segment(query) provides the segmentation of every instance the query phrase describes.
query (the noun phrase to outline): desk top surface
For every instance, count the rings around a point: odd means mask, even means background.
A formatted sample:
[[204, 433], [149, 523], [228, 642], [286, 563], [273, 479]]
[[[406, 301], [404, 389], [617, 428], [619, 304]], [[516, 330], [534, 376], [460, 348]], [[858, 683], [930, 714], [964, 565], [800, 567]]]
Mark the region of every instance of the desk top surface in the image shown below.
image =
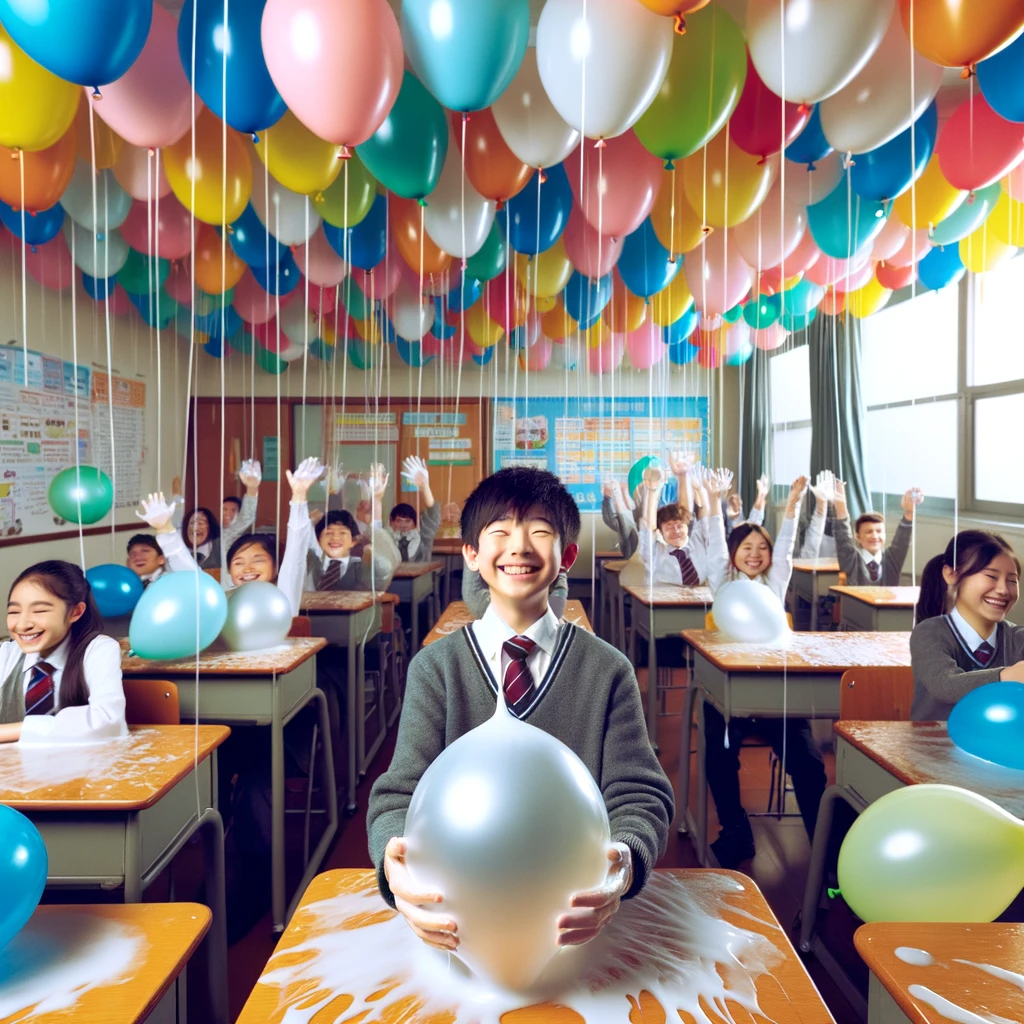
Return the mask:
[[909, 632], [790, 632], [784, 645], [776, 647], [733, 641], [723, 633], [705, 630], [683, 630], [682, 635], [687, 643], [722, 671], [759, 671], [803, 673], [822, 672], [842, 672], [853, 667], [904, 667], [910, 665]]
[[[82, 811], [134, 811], [152, 806], [194, 768], [197, 726], [192, 725], [132, 727], [128, 737], [86, 746], [24, 745], [14, 743], [0, 745], [0, 802], [25, 812], [65, 810]], [[230, 729], [221, 725], [198, 725], [198, 757], [201, 762], [230, 735]]]
[[948, 1024], [952, 1020], [986, 1021], [991, 1020], [1024, 1021], [1024, 924], [873, 923], [860, 927], [854, 936], [858, 952], [913, 1024]]
[[465, 542], [460, 538], [447, 538], [435, 537], [432, 548], [432, 554], [437, 555], [452, 555], [461, 554]]
[[893, 588], [869, 586], [831, 586], [830, 591], [875, 607], [910, 608], [916, 605], [920, 592], [920, 588], [915, 586], [902, 586]]
[[655, 873], [642, 893], [622, 906], [602, 937], [559, 960], [572, 972], [551, 1001], [508, 995], [481, 1007], [479, 983], [459, 976], [459, 962], [420, 943], [400, 916], [381, 900], [371, 870], [336, 870], [315, 877], [236, 1023], [261, 1024], [286, 1020], [300, 1024], [339, 1019], [358, 1020], [372, 1012], [374, 1020], [395, 1021], [410, 1019], [437, 1024], [479, 1020], [518, 1024], [583, 1024], [586, 1020], [634, 1022], [675, 1020], [677, 1007], [683, 1020], [706, 1019], [704, 1008], [727, 998], [736, 1022], [769, 1019], [801, 1024], [828, 1024], [833, 1020], [756, 885], [740, 873], [694, 870]]
[[837, 573], [841, 570], [837, 559], [827, 558], [817, 558], [815, 559], [794, 559], [793, 564], [793, 572], [814, 573]]
[[[460, 600], [449, 604], [427, 635], [423, 640], [423, 646], [427, 646], [475, 621], [466, 604]], [[592, 633], [592, 628], [583, 606], [579, 600], [567, 600], [562, 620], [570, 622]]]
[[[293, 671], [325, 647], [326, 639], [318, 638], [288, 638], [276, 647], [260, 651], [244, 652], [217, 650], [206, 650], [198, 656], [199, 676], [222, 675], [228, 676], [281, 675]], [[125, 656], [122, 660], [122, 671], [124, 675], [163, 677], [168, 676], [195, 676], [197, 661], [195, 657], [163, 661]], [[122, 648], [127, 651], [127, 641], [121, 640]]]
[[20, 933], [0, 953], [0, 1019], [24, 1024], [134, 1024], [145, 1019], [194, 952], [212, 922], [209, 908], [198, 904], [143, 903], [106, 905], [40, 906]]
[[705, 586], [689, 587], [666, 584], [646, 585], [623, 585], [623, 589], [631, 595], [634, 600], [646, 606], [663, 607], [675, 606], [679, 607], [712, 606], [714, 599], [714, 595], [710, 588]]
[[905, 784], [941, 784], [957, 786], [983, 795], [1018, 817], [1024, 819], [1024, 772], [992, 764], [959, 749], [950, 739], [945, 722], [874, 722], [840, 721], [835, 724], [836, 734]]
[[386, 596], [384, 591], [305, 591], [302, 596], [301, 611], [305, 612], [312, 611], [323, 612], [354, 613], [368, 609], [374, 604], [383, 602]]
[[441, 571], [444, 567], [444, 563], [439, 561], [431, 561], [427, 562], [403, 562], [395, 568], [392, 578], [397, 579], [417, 578], [428, 574], [435, 571]]
[[629, 559], [618, 557], [618, 558], [606, 560], [602, 563], [602, 568], [606, 571], [618, 575], [629, 563]]

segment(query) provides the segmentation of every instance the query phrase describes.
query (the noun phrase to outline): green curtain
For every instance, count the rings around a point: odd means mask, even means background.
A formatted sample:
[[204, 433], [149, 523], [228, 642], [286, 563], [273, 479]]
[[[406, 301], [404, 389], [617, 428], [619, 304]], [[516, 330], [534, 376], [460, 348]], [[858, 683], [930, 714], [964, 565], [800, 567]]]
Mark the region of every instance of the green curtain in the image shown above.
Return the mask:
[[742, 497], [745, 510], [750, 511], [756, 496], [756, 481], [763, 473], [773, 479], [773, 447], [771, 389], [768, 352], [755, 348], [751, 357], [741, 368], [741, 425], [739, 463], [739, 492]]

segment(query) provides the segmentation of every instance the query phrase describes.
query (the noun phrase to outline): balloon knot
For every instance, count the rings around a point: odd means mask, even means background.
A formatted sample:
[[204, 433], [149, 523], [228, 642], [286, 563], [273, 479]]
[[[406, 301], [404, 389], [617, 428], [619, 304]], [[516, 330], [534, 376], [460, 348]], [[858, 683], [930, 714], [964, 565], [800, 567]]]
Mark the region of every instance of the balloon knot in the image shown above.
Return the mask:
[[830, 899], [833, 899], [841, 895], [841, 888], [831, 888], [831, 887], [827, 889], [827, 894]]
[[548, 180], [548, 176], [543, 167], [538, 169], [539, 180], [540, 184], [545, 184]]
[[669, 263], [672, 265], [676, 264], [677, 260], [677, 256], [675, 254], [671, 254], [669, 258]]
[[152, 147], [148, 149], [148, 158], [154, 158], [156, 154], [156, 149]]
[[468, 264], [468, 260], [464, 257], [461, 261], [461, 268], [464, 272], [467, 268]]
[[94, 86], [93, 90], [91, 94], [91, 99], [95, 101], [99, 101], [103, 98], [98, 86]]
[[417, 201], [418, 205], [422, 207], [427, 207], [428, 203], [426, 199], [421, 197]]
[[797, 110], [800, 116], [804, 116], [808, 115], [811, 111], [812, 107], [805, 102], [801, 102], [798, 106]]
[[496, 203], [496, 212], [502, 211], [505, 207], [505, 200], [498, 200]]
[[810, 162], [807, 166], [808, 174], [818, 169], [814, 162]]
[[338, 156], [338, 159], [343, 160], [348, 160], [352, 158], [352, 152], [349, 146], [343, 145], [340, 149]]
[[852, 152], [847, 152], [843, 158], [843, 168], [848, 169], [854, 166], [855, 162]]
[[974, 205], [976, 198], [976, 193], [972, 191], [968, 195], [965, 201], [966, 205]]
[[315, 195], [313, 200], [315, 204], [320, 204], [324, 203], [325, 199], [324, 195], [322, 191], [318, 191]]
[[606, 148], [607, 144], [605, 138], [600, 138], [595, 142], [594, 149], [601, 149]]
[[261, 142], [258, 135], [255, 131], [251, 133], [251, 141], [257, 145]]
[[966, 80], [970, 79], [972, 76], [976, 75], [976, 65], [973, 63], [965, 66], [961, 69], [960, 75], [961, 79]]
[[687, 31], [685, 18], [682, 13], [677, 13], [674, 17], [674, 30], [676, 34], [685, 35], [686, 31]]
[[757, 162], [757, 166], [763, 166], [766, 162], [766, 158], [765, 156], [761, 156], [759, 160]]
[[101, 242], [105, 241], [105, 234], [102, 232], [97, 232], [96, 237], [97, 241]]
[[39, 250], [33, 245], [28, 246], [28, 251], [34, 256]]
[[21, 159], [22, 155], [22, 151], [19, 147], [10, 151], [10, 159], [14, 160]]
[[702, 236], [706, 237], [712, 233], [714, 229], [713, 227], [707, 224], [703, 224], [701, 230]]
[[673, 161], [670, 159], [664, 164], [664, 169], [668, 171], [672, 171], [676, 169]]

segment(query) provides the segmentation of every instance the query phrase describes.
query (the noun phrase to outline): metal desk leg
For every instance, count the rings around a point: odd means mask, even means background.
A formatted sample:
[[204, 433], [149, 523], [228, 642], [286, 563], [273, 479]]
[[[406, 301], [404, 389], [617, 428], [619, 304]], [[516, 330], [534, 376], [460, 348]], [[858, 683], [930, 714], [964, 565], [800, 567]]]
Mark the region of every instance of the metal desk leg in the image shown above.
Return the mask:
[[690, 749], [692, 726], [693, 709], [696, 698], [696, 687], [692, 681], [692, 674], [685, 691], [680, 746], [680, 761], [676, 799], [679, 822], [678, 831], [681, 836], [687, 834], [690, 828], [689, 815], [690, 765]]
[[215, 1024], [229, 1024], [229, 1010], [227, 979], [226, 896], [223, 823], [219, 811], [207, 807], [198, 823], [204, 833], [205, 878], [207, 890], [207, 898], [213, 917], [206, 941], [212, 1017]]
[[143, 889], [142, 878], [142, 833], [137, 814], [133, 813], [128, 816], [126, 823], [125, 843], [124, 882], [124, 903], [141, 903]]
[[280, 687], [275, 684], [272, 688], [271, 753], [271, 775], [272, 797], [271, 820], [272, 925], [274, 934], [283, 933], [286, 922], [285, 837], [285, 796], [283, 722]]
[[698, 791], [694, 841], [699, 862], [705, 868], [708, 862], [707, 847], [707, 797], [705, 728], [704, 721], [704, 692], [697, 687], [700, 692], [696, 693], [697, 705], [697, 728], [698, 732], [697, 773]]
[[347, 759], [348, 765], [346, 814], [353, 815], [357, 809], [356, 798], [357, 774], [357, 741], [358, 731], [356, 718], [357, 708], [356, 694], [359, 683], [356, 674], [356, 645], [351, 636], [346, 649], [347, 659], [346, 690], [347, 722]]
[[626, 643], [625, 608], [625, 592], [619, 584], [616, 597], [617, 601], [617, 627], [618, 632], [617, 641], [617, 645], [619, 649], [625, 651]]
[[657, 653], [655, 629], [655, 608], [653, 603], [650, 607], [648, 626], [649, 630], [648, 643], [649, 648], [648, 661], [648, 687], [647, 714], [649, 739], [656, 752], [658, 752], [657, 735], [657, 712], [658, 678]]

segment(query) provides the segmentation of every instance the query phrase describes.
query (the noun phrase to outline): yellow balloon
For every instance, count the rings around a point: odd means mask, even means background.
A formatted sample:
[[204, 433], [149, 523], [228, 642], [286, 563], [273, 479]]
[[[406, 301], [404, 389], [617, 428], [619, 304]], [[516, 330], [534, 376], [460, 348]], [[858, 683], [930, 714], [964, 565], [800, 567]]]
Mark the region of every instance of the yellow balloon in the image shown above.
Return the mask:
[[562, 340], [568, 335], [576, 330], [577, 324], [566, 312], [562, 300], [558, 298], [554, 307], [543, 315], [541, 325], [543, 334], [554, 341]]
[[921, 176], [911, 189], [907, 190], [894, 200], [893, 210], [905, 226], [912, 226], [916, 215], [916, 228], [929, 228], [941, 222], [960, 206], [967, 196], [967, 192], [955, 188], [947, 182], [941, 172], [938, 156], [933, 155]]
[[[195, 160], [192, 160], [192, 128], [174, 145], [163, 149], [167, 177], [176, 198], [200, 220], [213, 225], [234, 222], [244, 211], [252, 192], [252, 167], [245, 143], [239, 133], [229, 128], [226, 137], [226, 148], [222, 150], [222, 123], [208, 108], [198, 115], [195, 124]], [[192, 207], [192, 181], [195, 185], [195, 203]], [[226, 192], [222, 179], [226, 165]]]
[[353, 318], [352, 322], [360, 338], [368, 343], [377, 344], [382, 340], [382, 329], [379, 317], [374, 316], [364, 319], [357, 319]]
[[685, 194], [691, 207], [698, 216], [705, 212], [706, 223], [714, 227], [733, 227], [750, 217], [764, 200], [773, 182], [777, 166], [775, 159], [763, 160], [757, 156], [746, 153], [728, 139], [726, 131], [721, 131], [704, 149], [682, 160], [681, 169]]
[[274, 178], [288, 189], [299, 194], [313, 195], [329, 187], [338, 177], [342, 169], [340, 155], [342, 147], [323, 140], [311, 132], [289, 109], [275, 125], [261, 132], [255, 147], [260, 159]]
[[534, 308], [536, 312], [543, 314], [551, 311], [555, 309], [559, 301], [557, 294], [550, 296], [538, 296], [534, 298]]
[[488, 348], [494, 345], [504, 337], [504, 331], [502, 327], [489, 317], [482, 302], [478, 302], [465, 313], [466, 329], [475, 344], [481, 348]]
[[1015, 251], [1013, 246], [998, 238], [991, 224], [995, 211], [992, 212], [984, 223], [959, 243], [959, 252], [962, 263], [971, 273], [982, 273], [992, 270], [1009, 258]]
[[704, 236], [703, 223], [700, 215], [694, 211], [686, 197], [681, 168], [663, 171], [662, 183], [650, 217], [655, 233], [662, 245], [673, 253], [686, 253], [695, 248]]
[[802, 280], [804, 275], [803, 271], [784, 281], [784, 290], [788, 290], [792, 288]]
[[985, 223], [991, 226], [991, 233], [998, 240], [1016, 247], [1024, 246], [1024, 202], [1016, 200], [1003, 191], [995, 207], [987, 219]]
[[74, 120], [81, 93], [81, 88], [56, 76], [31, 59], [12, 39], [0, 23], [0, 146], [31, 151], [46, 149], [61, 138]]
[[882, 309], [888, 301], [892, 293], [891, 289], [887, 289], [873, 276], [865, 285], [849, 294], [848, 299], [848, 309], [855, 318], [864, 318]]
[[362, 221], [368, 214], [378, 192], [378, 185], [354, 150], [349, 159], [341, 162], [343, 166], [334, 183], [316, 198], [317, 204], [316, 209], [326, 223], [339, 228], [350, 228]]
[[684, 275], [679, 273], [674, 280], [664, 289], [651, 298], [652, 313], [652, 319], [658, 326], [665, 327], [675, 323], [690, 307], [693, 303], [693, 297]]
[[646, 300], [632, 293], [625, 285], [620, 276], [616, 273], [613, 279], [613, 291], [611, 300], [603, 311], [602, 316], [605, 322], [615, 333], [629, 333], [639, 328], [645, 320], [648, 312], [648, 304]]
[[541, 297], [552, 297], [558, 295], [565, 287], [571, 276], [573, 268], [571, 262], [566, 254], [563, 241], [560, 237], [554, 245], [547, 250], [531, 258], [523, 254], [516, 254], [517, 273], [526, 293]]
[[[80, 94], [80, 99], [75, 118], [77, 155], [88, 163], [93, 163], [97, 170], [113, 168], [117, 162], [124, 144], [123, 140], [92, 110], [92, 134], [90, 134], [90, 108], [94, 103], [83, 90]], [[92, 159], [95, 145], [95, 163]]]
[[599, 319], [592, 327], [585, 331], [581, 332], [580, 336], [588, 348], [599, 348], [611, 335], [611, 330], [603, 319]]

